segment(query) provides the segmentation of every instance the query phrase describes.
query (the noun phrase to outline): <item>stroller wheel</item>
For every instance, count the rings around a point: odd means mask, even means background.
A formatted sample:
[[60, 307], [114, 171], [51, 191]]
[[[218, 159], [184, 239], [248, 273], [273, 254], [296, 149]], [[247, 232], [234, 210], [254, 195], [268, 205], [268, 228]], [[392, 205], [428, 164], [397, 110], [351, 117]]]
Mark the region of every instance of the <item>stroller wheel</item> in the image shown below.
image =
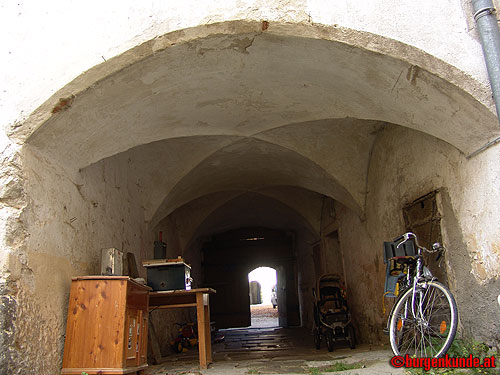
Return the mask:
[[334, 348], [334, 333], [332, 329], [328, 329], [326, 336], [326, 340], [327, 346], [329, 352], [332, 352]]
[[354, 328], [350, 323], [345, 329], [346, 337], [347, 342], [348, 340], [349, 346], [352, 349], [356, 348], [355, 347], [355, 333]]
[[314, 336], [314, 342], [315, 348], [319, 350], [320, 348], [321, 340], [321, 336], [319, 330], [320, 329], [315, 329], [313, 334]]

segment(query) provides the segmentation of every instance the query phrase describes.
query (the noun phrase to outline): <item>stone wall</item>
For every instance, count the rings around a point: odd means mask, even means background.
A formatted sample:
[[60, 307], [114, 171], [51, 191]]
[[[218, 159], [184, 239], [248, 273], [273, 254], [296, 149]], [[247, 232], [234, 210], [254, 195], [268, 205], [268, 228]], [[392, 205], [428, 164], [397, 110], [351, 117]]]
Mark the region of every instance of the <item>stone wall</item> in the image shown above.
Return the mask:
[[8, 228], [10, 237], [19, 242], [20, 246], [11, 246], [8, 262], [8, 272], [4, 273], [4, 280], [2, 284], [3, 306], [2, 316], [4, 329], [2, 339], [7, 350], [3, 352], [1, 374], [23, 374], [30, 372], [45, 374], [59, 374], [64, 343], [65, 321], [71, 276], [100, 274], [100, 253], [102, 248], [115, 247], [125, 252], [133, 252], [139, 261], [152, 251], [150, 235], [145, 226], [142, 211], [133, 182], [127, 174], [127, 163], [115, 160], [114, 162], [104, 161], [76, 174], [70, 174], [53, 161], [45, 159], [43, 153], [27, 146], [23, 150], [23, 168], [22, 192], [26, 200], [17, 224]]
[[500, 231], [494, 224], [499, 201], [497, 164], [500, 148], [495, 147], [469, 161], [454, 148], [427, 135], [399, 127], [387, 126], [380, 134], [372, 152], [367, 199], [366, 218], [361, 219], [345, 208], [339, 210], [340, 222], [340, 237], [345, 264], [346, 278], [354, 316], [362, 341], [375, 343], [383, 340], [382, 329], [385, 322], [382, 310], [382, 300], [385, 272], [383, 261], [382, 243], [396, 237], [405, 231], [402, 210], [404, 205], [434, 190], [439, 189], [439, 201], [442, 218], [443, 243], [446, 248], [446, 264], [450, 287], [456, 298], [459, 308], [461, 332], [492, 344], [498, 343], [498, 324], [500, 313], [496, 300], [498, 293], [498, 273], [500, 269], [500, 260], [496, 254]]

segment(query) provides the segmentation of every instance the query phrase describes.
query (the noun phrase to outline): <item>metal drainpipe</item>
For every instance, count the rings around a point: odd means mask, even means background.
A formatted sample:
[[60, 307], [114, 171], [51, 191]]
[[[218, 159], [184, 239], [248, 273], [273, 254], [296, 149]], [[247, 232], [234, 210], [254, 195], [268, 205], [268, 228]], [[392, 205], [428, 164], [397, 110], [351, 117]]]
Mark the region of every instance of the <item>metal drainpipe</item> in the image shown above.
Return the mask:
[[[481, 41], [492, 91], [497, 113], [497, 116], [500, 120], [500, 33], [496, 16], [496, 10], [491, 0], [472, 0], [474, 15]], [[468, 158], [472, 157], [500, 141], [500, 136], [487, 144], [478, 150], [469, 155]]]

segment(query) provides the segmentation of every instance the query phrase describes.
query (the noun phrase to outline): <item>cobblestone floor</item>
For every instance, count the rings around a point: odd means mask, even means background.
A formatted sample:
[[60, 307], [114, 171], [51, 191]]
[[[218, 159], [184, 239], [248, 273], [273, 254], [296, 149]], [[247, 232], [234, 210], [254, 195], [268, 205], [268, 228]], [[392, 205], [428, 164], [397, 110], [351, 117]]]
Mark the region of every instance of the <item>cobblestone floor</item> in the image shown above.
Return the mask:
[[278, 316], [278, 309], [273, 308], [272, 305], [251, 305], [251, 327], [254, 328], [273, 327], [277, 327], [279, 323]]
[[313, 339], [310, 330], [299, 328], [260, 327], [256, 328], [233, 329], [220, 331], [225, 335], [224, 341], [214, 345], [214, 361], [206, 370], [200, 370], [198, 364], [198, 353], [194, 349], [186, 353], [168, 355], [160, 365], [152, 366], [146, 371], [146, 375], [178, 375], [267, 374], [301, 374], [322, 373], [320, 370], [337, 362], [349, 364], [357, 364], [361, 367], [354, 370], [338, 372], [336, 374], [403, 374], [402, 370], [391, 367], [389, 361], [392, 355], [389, 348], [381, 346], [361, 346], [354, 350], [349, 349], [344, 342], [338, 342], [333, 352], [329, 352], [323, 343], [321, 350], [316, 350], [313, 345]]

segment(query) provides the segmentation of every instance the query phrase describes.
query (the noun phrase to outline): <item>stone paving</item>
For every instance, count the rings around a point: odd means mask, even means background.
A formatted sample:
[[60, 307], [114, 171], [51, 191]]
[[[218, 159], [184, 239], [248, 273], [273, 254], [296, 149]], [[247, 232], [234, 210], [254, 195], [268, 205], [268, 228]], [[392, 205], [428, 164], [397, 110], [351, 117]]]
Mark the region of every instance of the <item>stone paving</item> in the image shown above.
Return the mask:
[[341, 374], [357, 374], [361, 375], [376, 374], [402, 374], [404, 370], [392, 368], [389, 363], [392, 354], [389, 348], [382, 346], [375, 346], [363, 345], [354, 350], [349, 349], [344, 342], [338, 342], [333, 352], [329, 352], [323, 343], [320, 350], [314, 349], [311, 331], [301, 328], [292, 328], [266, 327], [260, 328], [230, 329], [221, 331], [225, 336], [224, 342], [214, 345], [214, 361], [206, 370], [200, 370], [198, 364], [198, 354], [196, 350], [192, 350], [186, 353], [168, 355], [160, 365], [152, 366], [146, 371], [146, 375], [178, 375], [267, 374], [322, 374], [321, 369], [341, 361], [346, 364], [357, 364], [360, 368], [336, 373]]
[[274, 309], [271, 305], [267, 305], [261, 304], [263, 305], [254, 305], [250, 306], [251, 310], [251, 328], [276, 327], [279, 325], [278, 313], [278, 309]]

